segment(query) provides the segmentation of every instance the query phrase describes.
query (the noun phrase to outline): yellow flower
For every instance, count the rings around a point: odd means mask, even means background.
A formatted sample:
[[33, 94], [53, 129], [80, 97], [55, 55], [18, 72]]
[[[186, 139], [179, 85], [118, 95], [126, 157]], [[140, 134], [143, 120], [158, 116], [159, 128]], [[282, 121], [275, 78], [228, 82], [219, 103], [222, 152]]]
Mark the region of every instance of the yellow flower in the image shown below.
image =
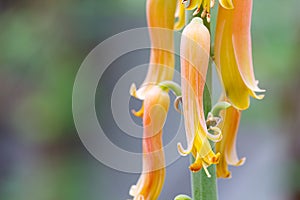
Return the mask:
[[[192, 10], [196, 9], [193, 15], [197, 15], [200, 11], [202, 5], [203, 10], [201, 14], [202, 19], [203, 18], [206, 16], [208, 22], [210, 22], [210, 8], [214, 6], [214, 0], [178, 0], [178, 4], [175, 16], [176, 16], [177, 20], [174, 27], [176, 31], [182, 29], [185, 24], [185, 9], [188, 10]], [[220, 5], [225, 8], [228, 9], [232, 9], [233, 7], [232, 0], [219, 0]]]
[[174, 42], [173, 29], [175, 18], [176, 0], [147, 0], [147, 21], [149, 29], [149, 33], [151, 41], [151, 50], [150, 61], [148, 70], [147, 75], [143, 83], [137, 91], [136, 87], [133, 83], [130, 90], [131, 95], [135, 97], [140, 99], [144, 99], [146, 92], [154, 85], [162, 81], [168, 80], [172, 80], [174, 71], [174, 56], [173, 52], [174, 46]]
[[153, 86], [147, 93], [145, 97], [144, 103], [143, 122], [144, 129], [143, 134], [143, 171], [136, 185], [133, 185], [130, 190], [130, 195], [134, 197], [134, 200], [156, 200], [159, 196], [163, 186], [165, 175], [165, 162], [162, 139], [162, 130], [166, 119], [170, 101], [168, 93], [164, 91], [158, 86]]
[[180, 48], [181, 64], [181, 69], [182, 77], [181, 81], [182, 91], [182, 103], [185, 125], [188, 147], [185, 151], [180, 143], [178, 146], [179, 152], [183, 155], [188, 155], [191, 151], [195, 158], [195, 162], [189, 166], [192, 172], [198, 171], [203, 167], [209, 177], [210, 175], [206, 168], [210, 165], [218, 163], [219, 157], [219, 153], [215, 154], [212, 150], [209, 140], [211, 140], [215, 142], [221, 140], [221, 134], [220, 132], [216, 135], [208, 133], [203, 108], [203, 95], [209, 59], [210, 45], [210, 35], [208, 29], [204, 26], [201, 18], [196, 17], [187, 25], [183, 31]]
[[215, 55], [215, 60], [225, 91], [227, 97], [230, 103], [234, 105], [238, 109], [243, 110], [248, 108], [250, 104], [250, 96], [251, 96], [257, 99], [262, 99], [265, 95], [257, 95], [256, 92], [262, 92], [266, 91], [258, 88], [258, 81], [255, 80], [253, 69], [251, 39], [250, 30], [251, 24], [252, 0], [233, 0], [234, 8], [230, 10], [226, 9], [219, 5], [216, 31], [214, 55]]
[[231, 174], [229, 170], [228, 169], [228, 165], [239, 166], [243, 164], [245, 160], [245, 158], [239, 159], [238, 158], [236, 150], [236, 138], [238, 130], [241, 115], [241, 111], [240, 111], [235, 108], [231, 106], [225, 110], [221, 111], [221, 116], [223, 120], [221, 122], [218, 126], [221, 129], [223, 137], [221, 141], [217, 143], [216, 144], [216, 151], [220, 152], [221, 154], [219, 163], [217, 165], [217, 177], [222, 178], [230, 178]]

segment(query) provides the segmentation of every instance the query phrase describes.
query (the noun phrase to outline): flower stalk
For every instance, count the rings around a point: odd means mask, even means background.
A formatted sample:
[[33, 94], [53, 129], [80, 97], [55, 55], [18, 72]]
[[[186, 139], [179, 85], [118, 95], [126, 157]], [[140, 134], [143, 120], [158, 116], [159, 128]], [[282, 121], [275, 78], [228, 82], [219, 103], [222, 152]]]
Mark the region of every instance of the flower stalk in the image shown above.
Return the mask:
[[164, 89], [169, 89], [178, 97], [179, 95], [180, 97], [182, 93], [181, 91], [181, 87], [176, 83], [172, 81], [165, 81], [161, 82], [157, 85]]
[[[208, 174], [209, 172], [211, 178], [207, 177], [207, 173], [205, 170], [201, 170], [197, 172], [191, 172], [191, 179], [192, 195], [192, 199], [195, 200], [201, 200], [205, 199], [216, 200], [218, 199], [217, 192], [216, 170], [216, 166], [215, 165], [211, 165], [207, 168]], [[206, 77], [206, 81], [204, 89], [203, 98], [203, 105], [204, 113], [205, 117], [207, 117], [209, 112], [211, 109], [211, 94], [210, 96], [212, 89], [212, 61], [210, 60], [208, 64], [208, 67]], [[187, 18], [186, 23], [187, 25], [193, 18], [193, 12], [189, 10], [185, 10], [186, 20]], [[210, 23], [207, 23], [207, 20], [203, 20], [204, 24], [207, 28], [210, 33]], [[190, 156], [190, 162], [191, 164], [195, 162], [195, 158], [192, 156]]]

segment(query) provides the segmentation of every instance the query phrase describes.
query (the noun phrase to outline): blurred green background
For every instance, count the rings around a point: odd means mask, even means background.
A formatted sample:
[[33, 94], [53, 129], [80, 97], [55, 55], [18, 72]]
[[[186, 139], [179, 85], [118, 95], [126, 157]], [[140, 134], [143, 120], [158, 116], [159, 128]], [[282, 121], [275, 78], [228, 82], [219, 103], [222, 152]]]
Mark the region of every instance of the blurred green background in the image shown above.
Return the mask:
[[[128, 199], [128, 188], [137, 181], [138, 174], [128, 174], [109, 169], [91, 156], [81, 143], [73, 123], [72, 112], [72, 89], [77, 70], [84, 59], [91, 50], [102, 41], [115, 34], [133, 28], [146, 26], [145, 1], [123, 0], [106, 1], [74, 0], [51, 1], [25, 0], [0, 0], [0, 112], [0, 200], [33, 200]], [[254, 66], [256, 75], [261, 87], [267, 89], [266, 98], [262, 101], [252, 100], [251, 109], [244, 111], [238, 141], [239, 155], [248, 157], [245, 166], [234, 169], [232, 179], [219, 181], [220, 199], [300, 199], [300, 96], [299, 92], [300, 82], [300, 61], [299, 57], [300, 47], [300, 23], [299, 0], [292, 0], [285, 2], [277, 0], [254, 1], [252, 29]], [[184, 158], [168, 168], [166, 182], [161, 199], [171, 199], [178, 193], [190, 193], [189, 186], [188, 160]], [[139, 57], [144, 63], [148, 57]], [[215, 18], [215, 7], [211, 18]]]

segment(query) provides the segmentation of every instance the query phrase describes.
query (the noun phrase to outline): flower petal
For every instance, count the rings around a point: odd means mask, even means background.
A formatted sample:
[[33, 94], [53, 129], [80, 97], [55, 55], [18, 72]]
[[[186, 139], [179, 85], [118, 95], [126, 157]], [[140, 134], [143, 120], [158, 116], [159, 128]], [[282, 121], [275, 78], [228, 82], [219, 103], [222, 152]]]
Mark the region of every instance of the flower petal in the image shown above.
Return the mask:
[[237, 65], [234, 46], [233, 47], [232, 34], [232, 30], [234, 19], [234, 13], [236, 9], [230, 10], [224, 9], [223, 7], [219, 6], [217, 22], [215, 44], [215, 59], [217, 68], [221, 79], [223, 83], [224, 89], [230, 103], [240, 110], [244, 110], [248, 108], [250, 104], [250, 100], [249, 95], [259, 99], [261, 96], [256, 95], [253, 91], [249, 89], [245, 83]]
[[239, 123], [240, 123], [241, 111], [239, 111], [233, 107], [229, 107], [224, 114], [224, 121], [222, 129], [224, 136], [224, 141], [226, 144], [225, 148], [224, 155], [228, 164], [237, 166], [241, 164], [243, 164], [242, 163], [244, 159], [238, 159], [236, 148], [236, 139], [238, 131]]
[[148, 200], [156, 200], [159, 196], [163, 186], [165, 175], [165, 158], [163, 149], [162, 134], [162, 130], [167, 116], [166, 113], [169, 107], [170, 101], [168, 93], [164, 91], [158, 86], [153, 86], [150, 91], [146, 94], [144, 102], [143, 127], [143, 171], [136, 185], [132, 186], [129, 192], [129, 194], [135, 198], [132, 199], [137, 200], [143, 199]]
[[186, 135], [188, 146], [187, 151], [183, 150], [181, 145], [179, 143], [179, 152], [185, 155], [191, 152], [195, 158], [195, 162], [190, 165], [190, 170], [194, 172], [198, 171], [203, 168], [207, 172], [207, 176], [211, 177], [207, 170], [207, 167], [218, 162], [220, 154], [215, 154], [212, 150], [209, 139], [215, 140], [219, 140], [221, 134], [213, 135], [208, 132], [203, 109], [203, 95], [209, 59], [210, 45], [210, 35], [201, 18], [195, 17], [185, 28], [181, 40], [180, 52], [181, 60], [181, 69], [182, 101], [182, 105], [185, 123]]
[[237, 155], [236, 146], [236, 140], [240, 119], [241, 115], [241, 111], [240, 111], [233, 107], [230, 107], [220, 113], [223, 120], [219, 125], [220, 129], [221, 129], [223, 134], [223, 138], [220, 142], [216, 144], [216, 150], [220, 152], [221, 156], [219, 164], [217, 164], [217, 176], [221, 178], [229, 178], [231, 175], [229, 170], [228, 169], [228, 165], [239, 166], [243, 164], [245, 160], [245, 158], [239, 159]]
[[172, 80], [174, 72], [174, 61], [175, 63], [174, 54], [174, 40], [173, 32], [175, 17], [176, 1], [172, 0], [147, 0], [147, 21], [150, 38], [151, 42], [151, 46], [150, 59], [148, 71], [144, 81], [138, 89], [134, 86], [131, 87], [131, 94], [138, 98], [142, 100], [145, 98], [146, 93], [150, 90], [152, 86], [166, 80]]
[[222, 138], [222, 131], [217, 127], [210, 127], [209, 130], [215, 133], [213, 134], [212, 134], [208, 132], [206, 134], [208, 138], [209, 139], [214, 142], [219, 142]]
[[235, 57], [239, 71], [244, 82], [250, 90], [257, 92], [264, 92], [266, 91], [261, 89], [257, 86], [257, 82], [255, 79], [253, 70], [252, 53], [251, 33], [250, 32], [251, 25], [252, 5], [252, 0], [244, 0], [242, 1], [235, 1], [235, 10], [232, 17], [233, 18], [232, 33], [232, 40]]

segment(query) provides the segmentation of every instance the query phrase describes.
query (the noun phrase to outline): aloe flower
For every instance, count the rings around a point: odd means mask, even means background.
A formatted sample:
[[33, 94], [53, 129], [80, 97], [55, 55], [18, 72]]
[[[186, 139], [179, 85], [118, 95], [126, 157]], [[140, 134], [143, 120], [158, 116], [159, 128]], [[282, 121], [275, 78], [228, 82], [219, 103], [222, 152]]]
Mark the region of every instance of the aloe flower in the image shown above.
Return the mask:
[[185, 151], [180, 143], [178, 146], [178, 150], [181, 155], [186, 155], [191, 152], [195, 158], [195, 162], [190, 165], [190, 170], [194, 172], [198, 171], [203, 167], [208, 176], [211, 177], [207, 169], [209, 165], [218, 163], [219, 157], [219, 153], [215, 154], [212, 150], [209, 140], [216, 142], [221, 139], [221, 134], [219, 133], [215, 135], [208, 132], [203, 109], [203, 95], [209, 59], [210, 45], [210, 35], [208, 29], [204, 26], [201, 18], [196, 17], [187, 25], [183, 31], [180, 48], [181, 64], [181, 70], [182, 76], [181, 80], [182, 90], [182, 105], [184, 117], [187, 140], [188, 147]]
[[266, 91], [258, 88], [258, 81], [255, 80], [253, 69], [252, 55], [251, 38], [250, 30], [251, 24], [252, 0], [233, 0], [234, 9], [228, 10], [219, 5], [216, 29], [215, 46], [214, 52], [215, 60], [225, 91], [227, 97], [231, 104], [232, 104], [238, 109], [243, 110], [248, 108], [250, 104], [250, 96], [251, 96], [257, 99], [262, 99], [265, 95], [257, 95], [256, 92], [262, 92]]
[[165, 162], [162, 139], [162, 130], [166, 119], [170, 101], [168, 93], [164, 91], [158, 86], [153, 86], [146, 94], [144, 102], [143, 123], [144, 128], [143, 133], [143, 171], [136, 185], [133, 185], [130, 190], [130, 195], [134, 197], [133, 200], [156, 200], [159, 196], [162, 189], [165, 177]]
[[[203, 10], [201, 14], [201, 16], [202, 18], [206, 16], [208, 22], [210, 22], [210, 8], [214, 6], [214, 0], [178, 0], [178, 4], [176, 12], [177, 23], [176, 21], [174, 28], [177, 30], [178, 30], [182, 29], [185, 24], [185, 9], [188, 10], [195, 10], [193, 14], [193, 15], [197, 15], [200, 11], [202, 5]], [[228, 9], [232, 9], [233, 7], [232, 0], [219, 0], [220, 5], [224, 8]]]
[[241, 115], [241, 111], [240, 111], [235, 108], [231, 106], [225, 110], [221, 111], [221, 118], [223, 119], [221, 122], [218, 126], [221, 129], [223, 137], [221, 141], [217, 143], [216, 144], [216, 151], [220, 152], [221, 154], [219, 163], [217, 165], [217, 177], [222, 178], [230, 178], [231, 174], [229, 170], [228, 169], [228, 165], [237, 166], [239, 166], [243, 164], [245, 160], [245, 158], [239, 159], [238, 158], [236, 150], [236, 138], [238, 130]]
[[136, 87], [133, 83], [130, 90], [131, 95], [136, 97], [140, 99], [144, 99], [146, 92], [154, 85], [162, 81], [168, 80], [172, 80], [174, 71], [174, 56], [173, 52], [174, 46], [174, 42], [173, 29], [175, 18], [176, 0], [147, 0], [147, 21], [149, 29], [149, 33], [151, 41], [151, 52], [149, 66], [148, 70], [147, 75], [143, 83], [137, 91]]

